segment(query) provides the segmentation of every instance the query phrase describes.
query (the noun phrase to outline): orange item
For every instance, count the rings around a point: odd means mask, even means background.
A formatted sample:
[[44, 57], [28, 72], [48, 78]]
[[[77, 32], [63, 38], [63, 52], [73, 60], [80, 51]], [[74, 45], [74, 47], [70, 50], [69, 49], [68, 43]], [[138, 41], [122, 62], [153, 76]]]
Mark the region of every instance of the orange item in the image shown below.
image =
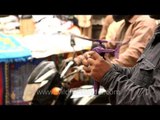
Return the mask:
[[55, 87], [51, 89], [51, 93], [54, 95], [56, 95], [56, 96], [60, 94], [61, 89], [59, 87]]

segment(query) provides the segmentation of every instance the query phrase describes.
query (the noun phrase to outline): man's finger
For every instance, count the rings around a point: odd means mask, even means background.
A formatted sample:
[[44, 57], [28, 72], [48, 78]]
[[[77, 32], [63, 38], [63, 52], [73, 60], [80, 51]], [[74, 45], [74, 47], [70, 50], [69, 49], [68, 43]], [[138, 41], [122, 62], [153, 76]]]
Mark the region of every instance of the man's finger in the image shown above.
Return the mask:
[[101, 56], [96, 52], [94, 51], [90, 51], [84, 54], [85, 59], [86, 58], [91, 58], [95, 60], [99, 58]]
[[89, 65], [88, 60], [84, 59], [83, 58], [82, 63], [83, 65], [87, 67]]
[[100, 57], [101, 57], [97, 52], [93, 51], [93, 52], [89, 54], [91, 54], [91, 58], [95, 60], [99, 58]]
[[88, 73], [84, 72], [84, 75], [87, 76], [91, 76], [91, 73]]
[[96, 52], [94, 51], [89, 51], [85, 53], [84, 54], [83, 56], [87, 59], [90, 58], [92, 58], [92, 55]]
[[90, 58], [89, 57], [87, 61], [88, 65], [92, 66], [93, 64], [94, 66], [95, 60], [91, 58]]
[[91, 72], [91, 69], [89, 67], [85, 67], [84, 65], [83, 70], [87, 73]]
[[78, 66], [79, 65], [81, 64], [83, 59], [84, 59], [84, 56], [82, 55], [77, 56], [79, 57], [74, 58], [74, 60]]

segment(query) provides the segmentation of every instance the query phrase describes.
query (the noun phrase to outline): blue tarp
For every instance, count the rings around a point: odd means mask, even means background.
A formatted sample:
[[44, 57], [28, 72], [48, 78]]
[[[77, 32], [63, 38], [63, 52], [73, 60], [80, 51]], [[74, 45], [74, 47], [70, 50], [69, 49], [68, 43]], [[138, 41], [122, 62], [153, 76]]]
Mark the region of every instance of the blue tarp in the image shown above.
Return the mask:
[[5, 35], [0, 33], [0, 62], [15, 62], [24, 61], [28, 60], [29, 57], [31, 57], [31, 51], [27, 48], [26, 48], [23, 46], [12, 36]]

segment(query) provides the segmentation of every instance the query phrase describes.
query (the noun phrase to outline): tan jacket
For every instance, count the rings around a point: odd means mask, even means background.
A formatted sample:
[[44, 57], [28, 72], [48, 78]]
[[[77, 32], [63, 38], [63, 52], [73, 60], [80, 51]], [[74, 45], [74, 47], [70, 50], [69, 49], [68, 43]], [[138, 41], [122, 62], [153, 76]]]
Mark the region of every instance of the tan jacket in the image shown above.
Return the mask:
[[[129, 42], [126, 44], [121, 46], [119, 52], [119, 57], [118, 59], [113, 56], [113, 54], [108, 55], [108, 56], [111, 60], [113, 63], [118, 64], [122, 66], [131, 67], [135, 65], [138, 58], [139, 58], [147, 44], [153, 35], [156, 27], [157, 27], [156, 21], [148, 16], [149, 15], [135, 15], [129, 20], [130, 24], [127, 30], [124, 35], [124, 37], [122, 41], [122, 43]], [[117, 42], [118, 41], [120, 41], [120, 34], [125, 22], [124, 21], [119, 24], [119, 28], [114, 31], [116, 32], [112, 32], [112, 35], [110, 35], [110, 39], [111, 41], [105, 46], [108, 48], [116, 48]]]

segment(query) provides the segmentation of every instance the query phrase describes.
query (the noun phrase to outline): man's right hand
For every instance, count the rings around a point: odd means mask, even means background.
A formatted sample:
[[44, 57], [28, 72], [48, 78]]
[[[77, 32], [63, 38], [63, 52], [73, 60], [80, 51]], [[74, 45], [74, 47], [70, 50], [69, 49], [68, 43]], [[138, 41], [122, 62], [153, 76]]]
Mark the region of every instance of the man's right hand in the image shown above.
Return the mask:
[[79, 56], [74, 59], [76, 63], [84, 65], [83, 70], [84, 68], [84, 74], [88, 76], [92, 76], [94, 80], [98, 81], [98, 82], [102, 79], [106, 72], [108, 72], [111, 67], [112, 67], [112, 63], [108, 59], [104, 60], [103, 57], [100, 56], [97, 52], [93, 51], [91, 51], [84, 53], [85, 54]]

